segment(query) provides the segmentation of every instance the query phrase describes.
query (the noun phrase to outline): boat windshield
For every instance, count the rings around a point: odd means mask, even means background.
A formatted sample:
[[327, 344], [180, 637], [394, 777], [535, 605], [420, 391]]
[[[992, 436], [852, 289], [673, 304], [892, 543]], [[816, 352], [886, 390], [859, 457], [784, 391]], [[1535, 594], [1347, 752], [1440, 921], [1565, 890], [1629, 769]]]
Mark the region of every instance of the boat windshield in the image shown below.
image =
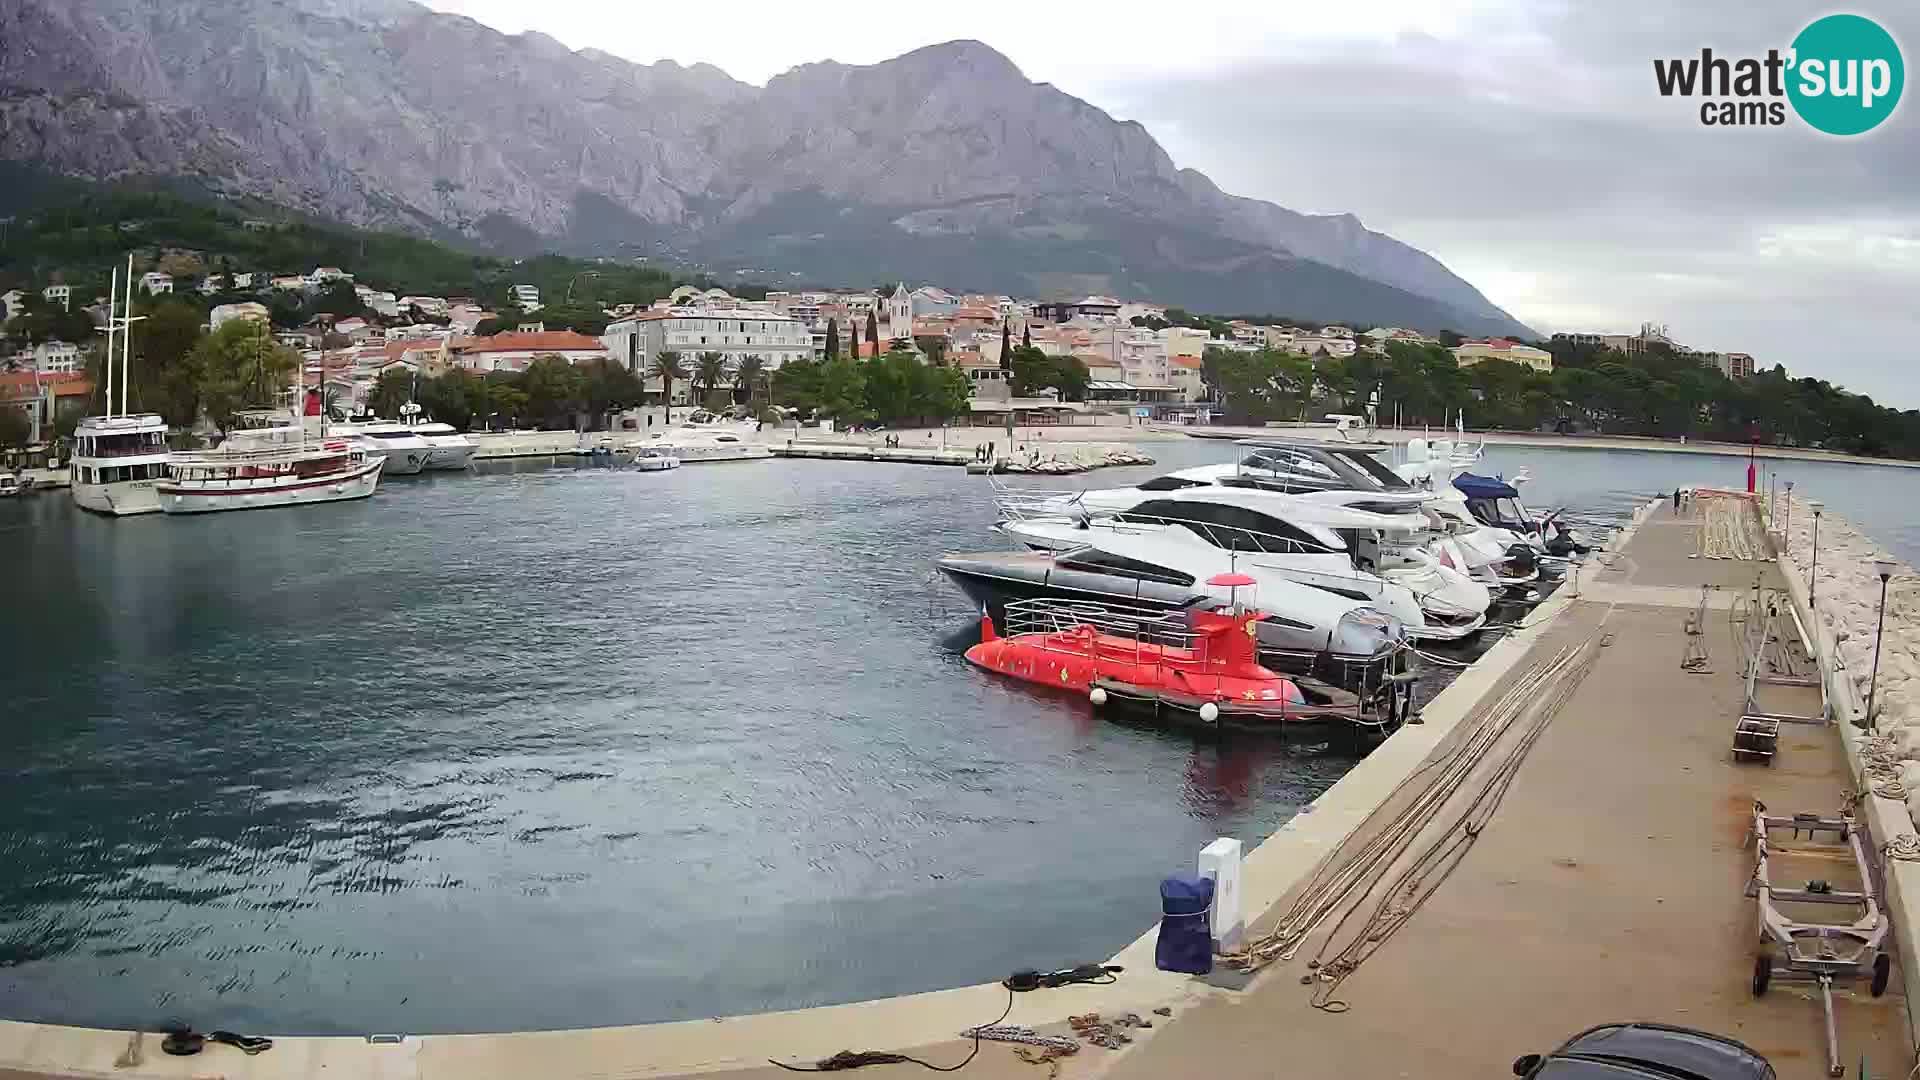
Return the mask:
[[382, 431], [365, 433], [371, 438], [392, 440], [409, 439], [416, 437], [412, 431]]
[[1411, 485], [1394, 472], [1370, 453], [1354, 451], [1344, 451], [1339, 453], [1342, 459], [1377, 482], [1382, 489], [1392, 491], [1411, 490]]
[[1144, 580], [1187, 587], [1195, 583], [1195, 577], [1173, 569], [1118, 555], [1089, 546], [1075, 549], [1058, 555], [1055, 560], [1058, 566], [1137, 578]]

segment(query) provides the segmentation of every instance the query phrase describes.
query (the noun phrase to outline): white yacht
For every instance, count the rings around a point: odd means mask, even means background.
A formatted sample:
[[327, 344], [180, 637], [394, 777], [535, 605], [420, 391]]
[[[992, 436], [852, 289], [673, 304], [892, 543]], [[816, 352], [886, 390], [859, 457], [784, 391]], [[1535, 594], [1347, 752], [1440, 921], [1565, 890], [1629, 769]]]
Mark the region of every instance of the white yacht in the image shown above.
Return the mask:
[[330, 427], [330, 431], [355, 435], [360, 439], [362, 448], [371, 456], [377, 454], [385, 459], [382, 475], [416, 475], [427, 469], [436, 451], [434, 444], [415, 427], [399, 422], [374, 420]]
[[1373, 604], [1402, 623], [1411, 637], [1455, 641], [1481, 629], [1491, 597], [1485, 585], [1427, 555], [1406, 531], [1426, 520], [1211, 487], [1196, 487], [1143, 493], [1129, 489], [1081, 494], [1113, 497], [1075, 508], [1069, 496], [1004, 489], [997, 496], [1004, 521], [997, 528], [1031, 547], [1059, 551], [1085, 542], [1090, 529], [1127, 531], [1173, 538], [1185, 532], [1251, 573], [1254, 566], [1304, 585]]
[[427, 444], [428, 451], [425, 468], [430, 471], [456, 471], [470, 468], [476, 446], [463, 434], [449, 424], [431, 421], [406, 425]]
[[115, 517], [157, 512], [162, 509], [154, 485], [165, 478], [169, 451], [166, 441], [167, 425], [160, 415], [146, 413], [130, 415], [85, 417], [76, 428], [70, 465], [70, 492], [77, 507]]
[[748, 424], [708, 424], [678, 427], [655, 435], [650, 439], [632, 446], [656, 449], [669, 454], [684, 463], [755, 460], [773, 457], [771, 449], [763, 443], [748, 438], [754, 433], [754, 425]]
[[[77, 507], [112, 516], [128, 516], [161, 511], [155, 485], [165, 478], [169, 451], [166, 443], [167, 425], [160, 415], [148, 413], [132, 414], [127, 410], [130, 370], [130, 326], [138, 317], [131, 317], [132, 263], [130, 255], [125, 281], [126, 299], [118, 314], [114, 311], [122, 286], [117, 266], [110, 284], [104, 375], [104, 415], [84, 417], [76, 427], [70, 467], [70, 492]], [[115, 409], [116, 337], [118, 346], [119, 409]]]

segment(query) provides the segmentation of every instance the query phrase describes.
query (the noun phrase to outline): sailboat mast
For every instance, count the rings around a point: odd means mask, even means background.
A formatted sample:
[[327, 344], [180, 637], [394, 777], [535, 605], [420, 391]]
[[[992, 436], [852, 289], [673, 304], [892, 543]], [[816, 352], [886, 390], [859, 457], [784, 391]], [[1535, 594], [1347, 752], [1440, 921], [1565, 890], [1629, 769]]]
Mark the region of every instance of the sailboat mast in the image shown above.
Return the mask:
[[106, 331], [107, 335], [106, 348], [102, 365], [105, 382], [105, 416], [110, 419], [113, 415], [113, 379], [115, 332], [116, 325], [114, 312], [119, 292], [118, 268], [114, 267], [111, 277], [109, 295], [109, 307]]
[[133, 274], [133, 255], [129, 252], [126, 282], [126, 295], [125, 314], [127, 322], [122, 341], [121, 400], [121, 415], [127, 415], [127, 391], [130, 380], [130, 355], [132, 312]]

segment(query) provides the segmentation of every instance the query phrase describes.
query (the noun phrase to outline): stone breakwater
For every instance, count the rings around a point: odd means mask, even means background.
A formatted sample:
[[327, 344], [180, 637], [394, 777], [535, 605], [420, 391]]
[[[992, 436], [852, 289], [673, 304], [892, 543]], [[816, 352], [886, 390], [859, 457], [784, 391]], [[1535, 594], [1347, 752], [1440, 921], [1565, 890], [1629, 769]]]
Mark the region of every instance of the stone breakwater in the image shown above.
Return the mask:
[[1817, 620], [1830, 637], [1856, 700], [1864, 705], [1869, 695], [1881, 584], [1873, 565], [1878, 559], [1892, 562], [1897, 569], [1887, 583], [1885, 623], [1873, 709], [1873, 729], [1892, 738], [1911, 816], [1920, 825], [1920, 575], [1887, 552], [1854, 525], [1828, 510], [1819, 519], [1819, 550], [1816, 570], [1813, 549], [1814, 516], [1805, 499], [1781, 497], [1771, 523], [1775, 531], [1785, 527], [1781, 569], [1805, 583], [1813, 572], [1812, 592]]

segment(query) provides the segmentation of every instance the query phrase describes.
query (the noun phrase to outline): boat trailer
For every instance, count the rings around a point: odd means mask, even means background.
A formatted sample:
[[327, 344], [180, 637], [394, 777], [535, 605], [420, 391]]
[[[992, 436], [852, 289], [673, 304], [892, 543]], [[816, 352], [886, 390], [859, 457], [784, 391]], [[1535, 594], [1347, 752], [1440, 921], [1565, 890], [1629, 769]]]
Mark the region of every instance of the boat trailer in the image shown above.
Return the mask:
[[[1831, 722], [1825, 686], [1815, 673], [1806, 631], [1783, 591], [1762, 589], [1757, 580], [1747, 596], [1739, 599], [1729, 616], [1737, 622], [1744, 611], [1746, 630], [1734, 634], [1743, 651], [1744, 700], [1734, 732], [1732, 750], [1735, 761], [1759, 761], [1770, 765], [1777, 751], [1782, 723], [1824, 726]], [[1819, 687], [1823, 698], [1819, 713], [1799, 714], [1763, 709], [1759, 703], [1759, 686], [1764, 685]], [[1705, 593], [1698, 614], [1704, 624]]]
[[[1831, 986], [1837, 980], [1868, 979], [1870, 992], [1876, 999], [1887, 990], [1892, 961], [1886, 950], [1888, 921], [1876, 894], [1872, 867], [1866, 855], [1859, 826], [1848, 813], [1832, 818], [1809, 813], [1769, 817], [1764, 804], [1756, 800], [1752, 811], [1756, 866], [1744, 894], [1757, 900], [1759, 944], [1750, 987], [1754, 996], [1764, 995], [1774, 980], [1815, 982], [1818, 986], [1824, 1019], [1829, 1077], [1842, 1076]], [[1810, 880], [1801, 888], [1776, 887], [1770, 878], [1771, 832], [1790, 829], [1792, 840], [1807, 846], [1778, 850], [1780, 855], [1799, 854], [1828, 858], [1850, 854], [1860, 881], [1859, 891], [1844, 891], [1823, 880]], [[1811, 905], [1821, 904], [1851, 907], [1859, 914], [1851, 923], [1802, 922], [1781, 911], [1779, 904]]]

